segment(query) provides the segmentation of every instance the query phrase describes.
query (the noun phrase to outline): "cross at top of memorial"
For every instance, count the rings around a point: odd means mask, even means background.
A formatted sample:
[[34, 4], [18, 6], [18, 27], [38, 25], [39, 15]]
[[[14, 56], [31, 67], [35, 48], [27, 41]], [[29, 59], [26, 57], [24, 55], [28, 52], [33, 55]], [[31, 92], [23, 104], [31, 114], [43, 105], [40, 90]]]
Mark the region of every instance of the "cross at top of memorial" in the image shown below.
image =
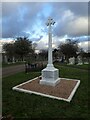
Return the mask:
[[49, 17], [46, 23], [47, 26], [50, 26], [55, 24], [55, 21], [50, 17]]

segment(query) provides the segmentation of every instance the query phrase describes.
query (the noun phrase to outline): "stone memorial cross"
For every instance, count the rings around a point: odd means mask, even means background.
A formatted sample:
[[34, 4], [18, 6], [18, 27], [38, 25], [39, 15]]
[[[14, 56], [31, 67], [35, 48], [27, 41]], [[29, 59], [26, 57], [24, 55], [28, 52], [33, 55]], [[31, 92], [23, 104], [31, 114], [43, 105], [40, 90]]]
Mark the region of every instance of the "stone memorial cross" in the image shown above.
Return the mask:
[[46, 21], [46, 25], [49, 27], [48, 34], [48, 40], [49, 38], [48, 43], [48, 63], [46, 68], [42, 70], [42, 79], [40, 80], [40, 84], [42, 84], [54, 86], [58, 83], [59, 83], [60, 79], [58, 76], [59, 76], [59, 72], [58, 69], [57, 69], [53, 66], [52, 59], [52, 32], [51, 28], [53, 24], [54, 26], [55, 22], [52, 18], [49, 17], [47, 23]]

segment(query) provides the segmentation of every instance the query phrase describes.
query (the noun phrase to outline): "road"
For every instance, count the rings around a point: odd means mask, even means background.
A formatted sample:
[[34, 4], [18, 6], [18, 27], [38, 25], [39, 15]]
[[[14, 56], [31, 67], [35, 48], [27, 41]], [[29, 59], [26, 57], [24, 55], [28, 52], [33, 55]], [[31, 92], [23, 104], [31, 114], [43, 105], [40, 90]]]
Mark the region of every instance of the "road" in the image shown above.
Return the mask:
[[12, 75], [19, 72], [25, 71], [25, 65], [24, 64], [22, 65], [17, 65], [8, 67], [2, 68], [2, 77], [6, 77], [10, 75]]
[[[25, 71], [25, 64], [21, 64], [23, 65], [17, 65], [13, 66], [5, 67], [2, 68], [2, 77], [6, 77], [11, 75], [16, 74], [16, 73]], [[47, 61], [42, 61], [44, 62], [37, 62], [40, 64], [44, 63], [42, 64], [45, 65], [47, 64]]]

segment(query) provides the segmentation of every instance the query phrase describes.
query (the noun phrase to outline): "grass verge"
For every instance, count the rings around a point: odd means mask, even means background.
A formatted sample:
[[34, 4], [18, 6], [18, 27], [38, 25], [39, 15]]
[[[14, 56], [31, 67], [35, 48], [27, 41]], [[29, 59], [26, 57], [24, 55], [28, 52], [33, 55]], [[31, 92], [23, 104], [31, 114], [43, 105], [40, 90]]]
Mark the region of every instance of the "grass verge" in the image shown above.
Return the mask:
[[86, 64], [78, 65], [68, 65], [64, 63], [58, 63], [57, 65], [66, 67], [75, 68], [86, 70], [90, 70], [90, 64]]

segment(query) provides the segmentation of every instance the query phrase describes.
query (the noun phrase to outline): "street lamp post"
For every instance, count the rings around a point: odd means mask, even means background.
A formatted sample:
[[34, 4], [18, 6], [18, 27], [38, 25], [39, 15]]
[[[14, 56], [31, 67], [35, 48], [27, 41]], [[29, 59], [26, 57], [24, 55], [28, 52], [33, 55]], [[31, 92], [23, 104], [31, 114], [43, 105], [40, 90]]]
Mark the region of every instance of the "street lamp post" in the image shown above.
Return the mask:
[[55, 22], [52, 18], [49, 17], [47, 23], [46, 21], [46, 25], [49, 27], [48, 34], [48, 40], [49, 38], [48, 43], [48, 63], [46, 68], [42, 70], [42, 79], [40, 80], [40, 84], [51, 85], [49, 86], [54, 86], [60, 82], [59, 74], [59, 70], [54, 67], [52, 61], [52, 33], [51, 28], [53, 24], [54, 26]]

